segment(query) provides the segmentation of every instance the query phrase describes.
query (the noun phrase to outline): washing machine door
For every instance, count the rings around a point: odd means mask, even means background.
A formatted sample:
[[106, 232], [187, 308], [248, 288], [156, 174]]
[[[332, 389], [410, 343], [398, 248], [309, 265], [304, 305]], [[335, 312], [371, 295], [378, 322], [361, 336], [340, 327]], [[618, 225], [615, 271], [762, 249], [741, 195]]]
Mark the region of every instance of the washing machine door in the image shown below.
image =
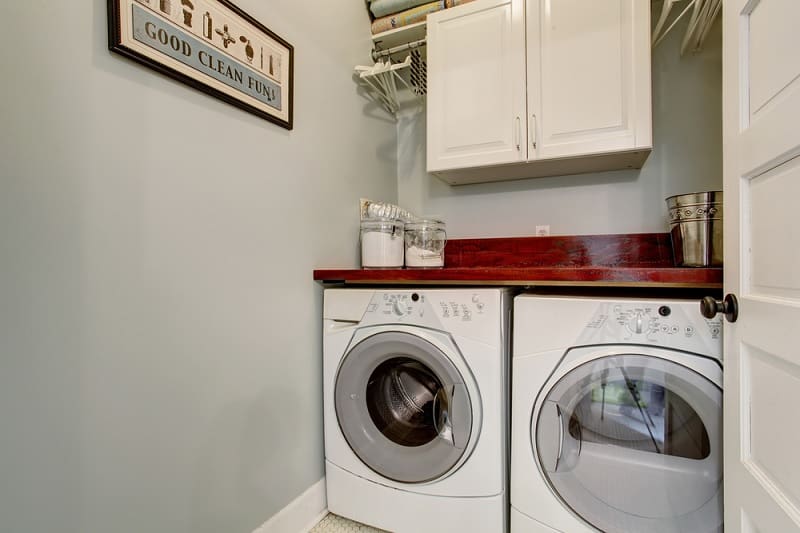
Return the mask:
[[338, 423], [350, 447], [365, 465], [383, 477], [403, 483], [424, 483], [444, 476], [456, 467], [466, 452], [472, 431], [473, 409], [462, 375], [447, 355], [435, 345], [419, 336], [400, 331], [385, 331], [367, 337], [353, 346], [344, 357], [337, 374], [335, 386], [335, 406]]
[[553, 491], [572, 512], [592, 526], [607, 533], [630, 532], [685, 532], [702, 533], [722, 530], [722, 405], [721, 370], [715, 365], [715, 376], [704, 375], [673, 359], [637, 354], [615, 354], [590, 360], [551, 380], [537, 403], [532, 422], [532, 437], [540, 471]]

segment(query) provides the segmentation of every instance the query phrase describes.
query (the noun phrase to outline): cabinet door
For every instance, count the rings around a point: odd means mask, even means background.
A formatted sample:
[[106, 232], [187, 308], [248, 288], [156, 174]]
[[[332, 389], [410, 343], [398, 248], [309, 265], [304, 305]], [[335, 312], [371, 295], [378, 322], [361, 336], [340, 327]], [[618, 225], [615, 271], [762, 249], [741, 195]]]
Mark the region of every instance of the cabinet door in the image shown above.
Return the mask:
[[429, 15], [427, 28], [428, 50], [427, 159], [429, 171], [483, 166], [525, 161], [527, 157], [525, 106], [524, 0], [481, 0]]
[[544, 159], [650, 148], [652, 144], [651, 121], [650, 44], [650, 2], [632, 0], [527, 0], [528, 121], [532, 130], [529, 139], [530, 159]]

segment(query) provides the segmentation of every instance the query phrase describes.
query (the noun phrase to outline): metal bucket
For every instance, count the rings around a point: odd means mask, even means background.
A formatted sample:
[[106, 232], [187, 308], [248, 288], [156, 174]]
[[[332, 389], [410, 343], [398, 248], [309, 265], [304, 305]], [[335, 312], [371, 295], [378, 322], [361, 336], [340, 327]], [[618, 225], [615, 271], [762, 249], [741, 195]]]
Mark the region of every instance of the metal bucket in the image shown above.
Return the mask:
[[671, 238], [675, 264], [679, 266], [700, 267], [717, 267], [723, 265], [723, 191], [709, 191], [672, 196], [666, 199], [669, 214]]

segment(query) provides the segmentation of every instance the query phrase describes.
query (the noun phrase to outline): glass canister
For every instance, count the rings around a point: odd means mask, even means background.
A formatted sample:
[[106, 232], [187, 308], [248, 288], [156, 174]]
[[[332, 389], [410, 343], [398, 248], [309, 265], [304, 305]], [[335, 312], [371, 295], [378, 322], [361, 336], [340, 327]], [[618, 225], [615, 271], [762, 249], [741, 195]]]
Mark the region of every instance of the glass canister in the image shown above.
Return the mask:
[[442, 268], [444, 264], [444, 251], [447, 239], [445, 223], [441, 220], [429, 219], [419, 219], [405, 223], [405, 265], [410, 268]]
[[404, 259], [404, 223], [399, 220], [387, 218], [368, 218], [361, 221], [360, 231], [361, 249], [361, 262], [363, 268], [402, 268]]

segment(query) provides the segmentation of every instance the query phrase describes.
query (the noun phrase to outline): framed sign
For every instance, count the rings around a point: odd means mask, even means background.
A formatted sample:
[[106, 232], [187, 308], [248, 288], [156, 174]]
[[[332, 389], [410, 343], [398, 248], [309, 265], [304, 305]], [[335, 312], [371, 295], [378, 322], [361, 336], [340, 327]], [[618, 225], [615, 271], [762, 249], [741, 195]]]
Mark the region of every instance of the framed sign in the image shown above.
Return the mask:
[[138, 61], [160, 72], [288, 129], [293, 129], [293, 68], [294, 50], [291, 45], [227, 0], [108, 0], [109, 26], [109, 49]]

